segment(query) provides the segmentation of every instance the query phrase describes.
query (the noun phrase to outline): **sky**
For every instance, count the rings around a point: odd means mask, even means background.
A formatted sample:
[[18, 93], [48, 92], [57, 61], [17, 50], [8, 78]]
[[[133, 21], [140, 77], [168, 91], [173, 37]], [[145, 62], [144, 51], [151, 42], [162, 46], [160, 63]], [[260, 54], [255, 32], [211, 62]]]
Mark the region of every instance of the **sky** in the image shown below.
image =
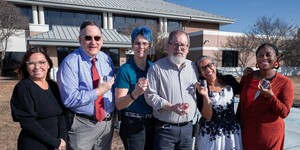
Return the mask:
[[221, 31], [238, 32], [245, 32], [249, 31], [250, 27], [253, 26], [257, 19], [263, 16], [278, 18], [280, 18], [287, 22], [300, 27], [300, 0], [166, 0], [166, 1], [188, 7], [203, 11], [235, 20], [234, 24], [225, 25], [221, 26]]

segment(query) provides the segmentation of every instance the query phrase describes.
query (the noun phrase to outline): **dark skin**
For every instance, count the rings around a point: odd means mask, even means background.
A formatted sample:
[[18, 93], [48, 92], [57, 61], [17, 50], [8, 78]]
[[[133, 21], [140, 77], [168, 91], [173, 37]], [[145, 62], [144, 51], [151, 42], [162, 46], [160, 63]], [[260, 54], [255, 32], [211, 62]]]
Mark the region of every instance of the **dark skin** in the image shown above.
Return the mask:
[[[278, 61], [278, 56], [276, 56], [276, 54], [275, 50], [271, 47], [267, 45], [259, 49], [257, 54], [256, 57], [257, 64], [259, 68], [259, 70], [254, 73], [254, 79], [260, 80], [266, 78], [264, 79], [269, 79], [274, 77], [276, 73], [274, 70], [274, 63]], [[274, 96], [274, 94], [272, 90], [272, 85], [270, 84], [269, 88], [264, 88], [260, 85], [259, 84], [258, 88], [261, 93], [262, 94], [270, 98]]]

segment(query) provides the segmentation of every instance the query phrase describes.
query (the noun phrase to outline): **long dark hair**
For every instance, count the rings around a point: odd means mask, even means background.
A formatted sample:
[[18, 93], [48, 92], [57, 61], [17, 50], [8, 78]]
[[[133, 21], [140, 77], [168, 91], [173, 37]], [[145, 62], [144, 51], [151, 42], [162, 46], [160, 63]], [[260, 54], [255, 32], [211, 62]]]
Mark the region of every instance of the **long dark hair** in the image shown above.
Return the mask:
[[49, 80], [50, 78], [50, 71], [53, 66], [53, 62], [52, 61], [48, 55], [46, 50], [41, 47], [36, 47], [32, 48], [29, 48], [31, 49], [27, 50], [23, 57], [23, 59], [19, 69], [18, 70], [18, 75], [20, 79], [25, 79], [29, 78], [30, 75], [29, 74], [27, 70], [27, 66], [26, 62], [28, 61], [32, 54], [33, 55], [35, 53], [40, 53], [44, 55], [49, 65], [49, 70], [48, 68], [46, 79]]

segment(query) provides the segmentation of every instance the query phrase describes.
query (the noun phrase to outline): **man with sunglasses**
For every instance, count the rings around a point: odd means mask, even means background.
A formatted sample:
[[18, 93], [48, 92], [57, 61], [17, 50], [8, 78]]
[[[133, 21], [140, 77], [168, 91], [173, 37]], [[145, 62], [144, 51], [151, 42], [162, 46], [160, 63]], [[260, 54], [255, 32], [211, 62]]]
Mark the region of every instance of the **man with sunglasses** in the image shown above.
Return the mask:
[[96, 23], [92, 21], [86, 21], [81, 24], [79, 38], [80, 47], [66, 57], [60, 65], [57, 76], [57, 82], [59, 86], [62, 102], [68, 108], [69, 142], [72, 149], [82, 149], [86, 150], [97, 149], [110, 150], [113, 134], [113, 119], [115, 106], [113, 96], [114, 70], [113, 64], [111, 58], [106, 54], [100, 50], [103, 43], [103, 40], [100, 29]]
[[157, 61], [150, 67], [147, 74], [148, 86], [144, 94], [146, 102], [153, 108], [153, 115], [155, 119], [154, 146], [154, 150], [170, 149], [187, 150], [191, 150], [193, 145], [193, 140], [192, 133], [193, 129], [192, 122], [196, 113], [196, 92], [193, 84], [196, 83], [198, 78], [197, 69], [196, 65], [191, 61], [186, 59], [187, 54], [189, 51], [189, 37], [187, 33], [181, 30], [177, 30], [170, 33], [168, 41], [168, 56]]

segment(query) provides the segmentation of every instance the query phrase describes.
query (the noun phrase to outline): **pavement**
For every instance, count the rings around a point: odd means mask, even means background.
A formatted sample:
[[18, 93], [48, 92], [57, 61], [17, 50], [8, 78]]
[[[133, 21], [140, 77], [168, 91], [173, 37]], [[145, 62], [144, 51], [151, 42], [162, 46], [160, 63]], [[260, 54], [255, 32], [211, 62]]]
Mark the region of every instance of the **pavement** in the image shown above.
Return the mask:
[[300, 109], [298, 108], [292, 108], [288, 117], [284, 119], [286, 127], [285, 128], [285, 133], [286, 135], [284, 149], [287, 150], [300, 150]]
[[[290, 113], [287, 118], [284, 119], [285, 125], [285, 137], [284, 150], [300, 150], [300, 109], [292, 107]], [[237, 98], [235, 98], [235, 109], [236, 109], [239, 99]]]

